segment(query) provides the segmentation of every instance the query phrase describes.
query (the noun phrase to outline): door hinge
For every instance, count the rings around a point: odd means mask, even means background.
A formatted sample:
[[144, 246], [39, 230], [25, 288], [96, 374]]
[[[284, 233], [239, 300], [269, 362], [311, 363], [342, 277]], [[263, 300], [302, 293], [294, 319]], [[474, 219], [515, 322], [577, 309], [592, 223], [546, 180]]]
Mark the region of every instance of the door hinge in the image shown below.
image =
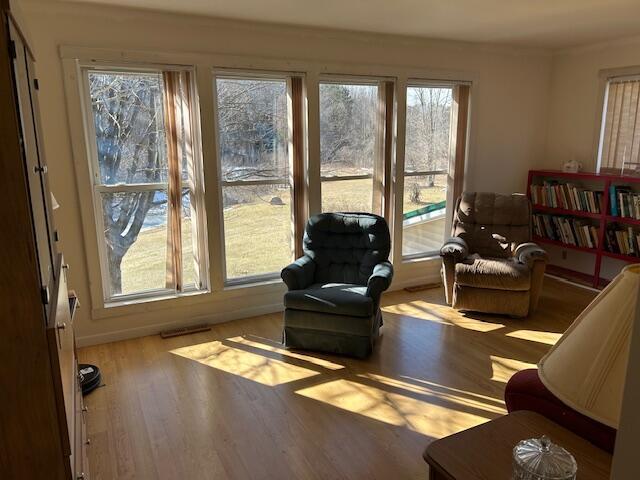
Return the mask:
[[39, 90], [39, 82], [37, 78], [36, 77], [33, 81], [34, 87], [36, 90]]
[[15, 59], [17, 58], [17, 52], [15, 42], [12, 40], [11, 40], [8, 45], [10, 58]]

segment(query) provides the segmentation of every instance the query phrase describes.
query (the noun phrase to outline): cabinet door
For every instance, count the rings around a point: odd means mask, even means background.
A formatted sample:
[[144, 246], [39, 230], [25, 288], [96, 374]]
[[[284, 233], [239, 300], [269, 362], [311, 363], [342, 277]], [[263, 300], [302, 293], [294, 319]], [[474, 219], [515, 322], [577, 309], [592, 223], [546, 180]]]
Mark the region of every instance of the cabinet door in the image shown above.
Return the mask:
[[54, 277], [53, 264], [53, 248], [50, 216], [49, 216], [51, 200], [46, 181], [47, 168], [40, 156], [40, 148], [38, 142], [37, 128], [32, 99], [33, 95], [32, 80], [29, 73], [29, 67], [33, 68], [33, 63], [27, 50], [20, 36], [12, 25], [10, 25], [11, 36], [15, 47], [14, 76], [16, 85], [20, 120], [22, 149], [27, 175], [37, 252], [39, 263], [41, 284], [46, 295], [45, 301], [49, 301], [50, 289]]

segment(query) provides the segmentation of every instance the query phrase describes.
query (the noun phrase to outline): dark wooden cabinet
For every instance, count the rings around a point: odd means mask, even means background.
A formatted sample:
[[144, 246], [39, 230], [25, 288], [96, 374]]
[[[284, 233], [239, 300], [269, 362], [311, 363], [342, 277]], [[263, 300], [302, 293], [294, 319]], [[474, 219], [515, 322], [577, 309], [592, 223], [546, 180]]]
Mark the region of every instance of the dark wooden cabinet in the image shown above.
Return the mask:
[[78, 377], [73, 320], [77, 299], [69, 297], [67, 278], [68, 267], [56, 246], [57, 237], [52, 216], [52, 197], [48, 182], [48, 170], [41, 141], [36, 70], [36, 61], [20, 26], [12, 14], [8, 0], [1, 0], [0, 51], [0, 148], [2, 173], [0, 177], [0, 245], [0, 452], [0, 476], [3, 480], [16, 479], [87, 479], [85, 413]]

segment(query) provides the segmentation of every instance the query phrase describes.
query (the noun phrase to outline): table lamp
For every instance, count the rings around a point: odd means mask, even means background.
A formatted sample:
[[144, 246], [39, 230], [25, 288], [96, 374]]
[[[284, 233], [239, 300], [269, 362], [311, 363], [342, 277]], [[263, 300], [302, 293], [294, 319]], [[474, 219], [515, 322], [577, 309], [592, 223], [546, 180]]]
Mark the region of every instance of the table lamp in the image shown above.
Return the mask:
[[613, 428], [618, 428], [628, 359], [632, 327], [637, 315], [638, 299], [640, 284], [640, 264], [626, 266], [620, 273], [591, 303], [577, 318], [555, 345], [541, 360], [538, 365], [539, 376], [545, 387], [564, 403], [575, 410], [595, 420]]

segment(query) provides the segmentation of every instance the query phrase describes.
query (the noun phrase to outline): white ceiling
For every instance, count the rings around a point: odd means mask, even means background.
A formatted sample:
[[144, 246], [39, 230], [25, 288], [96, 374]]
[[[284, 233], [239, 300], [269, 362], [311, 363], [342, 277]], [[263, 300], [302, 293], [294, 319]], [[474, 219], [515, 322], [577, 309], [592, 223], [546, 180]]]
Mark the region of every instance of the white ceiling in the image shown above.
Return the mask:
[[98, 3], [227, 18], [381, 33], [400, 34], [442, 39], [550, 48], [561, 48], [640, 34], [640, 0], [74, 0], [86, 3]]

